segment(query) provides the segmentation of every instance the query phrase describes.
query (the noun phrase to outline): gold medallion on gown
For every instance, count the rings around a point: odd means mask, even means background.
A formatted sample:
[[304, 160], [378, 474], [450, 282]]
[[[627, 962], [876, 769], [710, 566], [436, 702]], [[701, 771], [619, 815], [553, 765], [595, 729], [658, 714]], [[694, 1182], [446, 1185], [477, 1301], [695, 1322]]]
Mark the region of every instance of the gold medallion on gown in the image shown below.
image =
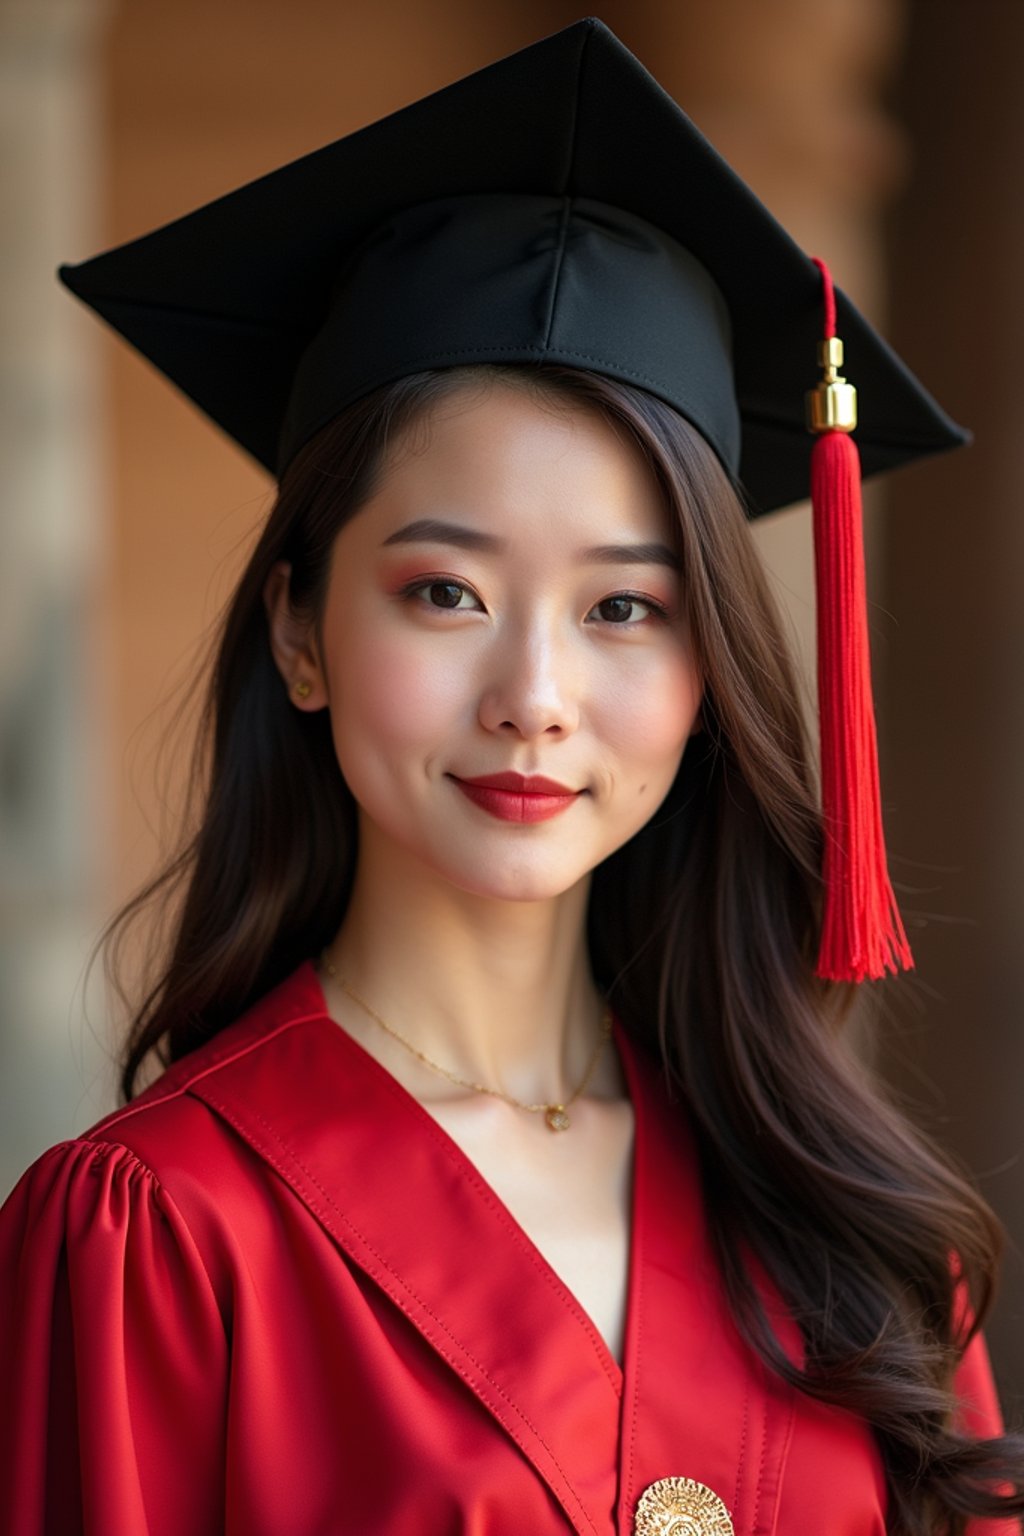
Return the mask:
[[668, 1477], [650, 1484], [640, 1498], [635, 1512], [634, 1536], [733, 1536], [733, 1526], [728, 1510], [718, 1495], [705, 1485], [690, 1478]]

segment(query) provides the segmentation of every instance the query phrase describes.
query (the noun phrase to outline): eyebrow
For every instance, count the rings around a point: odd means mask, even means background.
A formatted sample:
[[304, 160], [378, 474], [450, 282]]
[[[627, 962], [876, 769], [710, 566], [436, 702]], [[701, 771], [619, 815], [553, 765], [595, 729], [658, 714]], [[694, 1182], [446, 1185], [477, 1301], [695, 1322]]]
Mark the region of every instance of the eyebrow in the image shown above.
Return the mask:
[[[439, 543], [486, 553], [497, 553], [505, 548], [507, 541], [499, 536], [453, 523], [432, 519], [419, 519], [394, 532], [385, 539], [382, 547], [406, 543]], [[579, 559], [589, 563], [614, 564], [661, 565], [678, 571], [681, 563], [677, 554], [666, 544], [656, 541], [626, 544], [603, 544], [579, 551]]]
[[496, 552], [504, 548], [506, 541], [497, 536], [456, 524], [432, 519], [419, 519], [389, 535], [383, 542], [384, 546], [405, 543], [427, 542], [448, 544], [456, 547], [487, 552]]

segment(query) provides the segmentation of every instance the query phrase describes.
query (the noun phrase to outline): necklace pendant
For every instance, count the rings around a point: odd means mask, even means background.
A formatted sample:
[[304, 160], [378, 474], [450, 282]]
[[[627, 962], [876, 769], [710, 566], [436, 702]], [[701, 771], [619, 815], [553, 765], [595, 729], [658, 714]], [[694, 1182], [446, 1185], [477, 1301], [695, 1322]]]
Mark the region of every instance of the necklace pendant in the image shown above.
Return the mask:
[[570, 1116], [562, 1105], [555, 1104], [548, 1107], [545, 1113], [545, 1119], [548, 1126], [553, 1132], [559, 1132], [567, 1130], [571, 1124]]

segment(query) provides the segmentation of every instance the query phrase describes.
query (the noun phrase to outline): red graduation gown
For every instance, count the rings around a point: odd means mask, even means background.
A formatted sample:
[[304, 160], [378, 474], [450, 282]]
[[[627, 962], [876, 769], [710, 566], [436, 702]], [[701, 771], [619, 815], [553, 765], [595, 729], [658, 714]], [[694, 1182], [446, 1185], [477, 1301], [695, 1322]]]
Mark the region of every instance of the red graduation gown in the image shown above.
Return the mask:
[[[691, 1149], [651, 1064], [621, 1030], [616, 1035], [636, 1113], [632, 1244], [624, 1367], [621, 1371], [590, 1320], [467, 1158], [427, 1112], [327, 1016], [315, 969], [308, 962], [243, 1018], [85, 1136], [51, 1149], [28, 1171], [0, 1215], [0, 1528], [9, 1536], [83, 1532], [87, 1536], [471, 1536], [632, 1534], [637, 1498], [656, 1479], [682, 1475], [709, 1485], [729, 1507], [737, 1536], [881, 1536], [886, 1498], [878, 1453], [868, 1426], [848, 1413], [819, 1405], [770, 1378], [738, 1340], [715, 1280]], [[979, 1341], [960, 1372], [964, 1411], [979, 1434], [999, 1425], [992, 1384]], [[971, 1536], [1014, 1527], [978, 1522]]]

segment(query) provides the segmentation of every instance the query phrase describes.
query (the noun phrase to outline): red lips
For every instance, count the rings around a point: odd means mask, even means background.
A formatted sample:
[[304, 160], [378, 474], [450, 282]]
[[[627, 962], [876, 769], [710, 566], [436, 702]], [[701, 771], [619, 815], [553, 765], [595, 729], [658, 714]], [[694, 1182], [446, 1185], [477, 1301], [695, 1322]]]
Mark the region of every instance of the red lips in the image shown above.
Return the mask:
[[574, 795], [577, 791], [540, 775], [525, 775], [509, 771], [468, 779], [459, 779], [460, 783], [475, 785], [522, 794], [534, 794], [560, 796]]
[[528, 775], [508, 771], [469, 779], [453, 776], [454, 781], [467, 797], [482, 809], [498, 819], [528, 823], [544, 821], [569, 808], [581, 792], [540, 775]]

